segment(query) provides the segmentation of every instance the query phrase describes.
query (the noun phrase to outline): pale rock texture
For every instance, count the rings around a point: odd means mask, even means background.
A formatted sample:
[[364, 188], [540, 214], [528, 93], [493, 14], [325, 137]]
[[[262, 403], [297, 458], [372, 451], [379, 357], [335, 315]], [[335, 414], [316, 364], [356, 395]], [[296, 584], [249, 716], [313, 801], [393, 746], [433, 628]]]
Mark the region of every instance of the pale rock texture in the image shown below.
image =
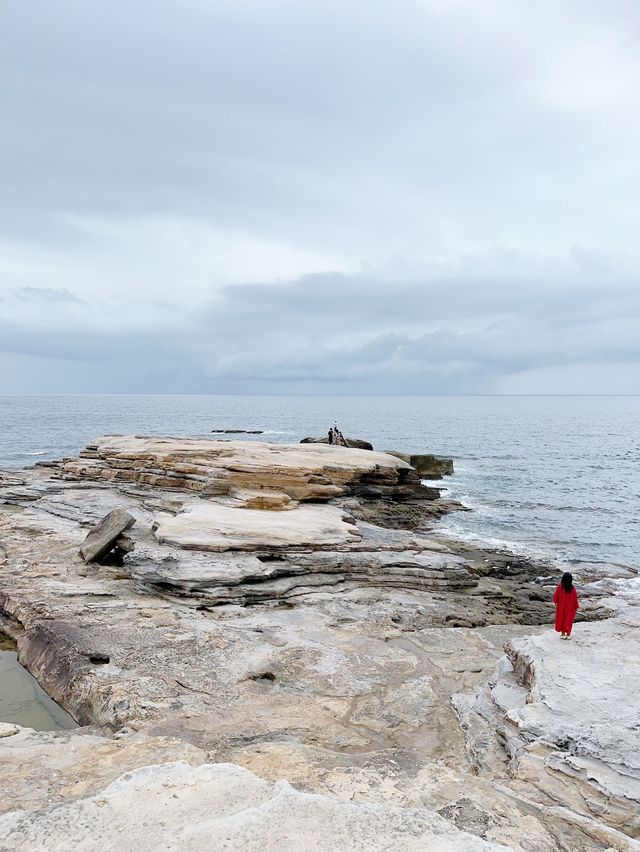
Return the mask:
[[326, 500], [349, 493], [361, 485], [374, 486], [391, 495], [408, 497], [420, 488], [419, 478], [409, 463], [384, 453], [315, 444], [284, 445], [255, 442], [233, 442], [196, 439], [155, 438], [140, 436], [106, 436], [90, 446], [75, 459], [65, 460], [61, 465], [61, 476], [85, 479], [128, 482], [165, 488], [177, 488], [199, 492], [205, 495], [229, 493], [230, 489], [265, 489], [282, 492], [296, 500]]
[[186, 549], [212, 551], [275, 549], [294, 547], [325, 547], [345, 544], [359, 534], [355, 525], [344, 522], [345, 513], [336, 507], [306, 505], [284, 512], [276, 512], [257, 509], [229, 506], [200, 500], [186, 504], [177, 516], [164, 518], [158, 523], [155, 533], [158, 542]]
[[615, 848], [640, 849], [640, 712], [640, 599], [633, 597], [628, 604], [617, 601], [618, 617], [594, 624], [576, 625], [570, 641], [564, 643], [554, 631], [512, 638], [506, 645], [507, 657], [502, 659], [489, 683], [479, 686], [473, 695], [454, 695], [453, 703], [466, 736], [469, 756], [479, 774], [493, 777], [503, 768], [508, 770], [513, 786], [546, 807], [561, 806], [574, 814], [576, 824], [591, 824], [596, 837], [600, 822], [629, 837], [607, 841]]
[[[421, 503], [412, 506], [413, 529], [396, 529], [396, 506], [414, 501], [416, 473], [402, 460], [369, 451], [309, 445], [290, 447], [189, 440], [108, 437], [73, 460], [0, 477], [0, 629], [15, 639], [21, 661], [59, 703], [89, 730], [39, 736], [10, 725], [0, 730], [0, 789], [7, 848], [25, 848], [73, 831], [71, 848], [128, 848], [153, 835], [172, 847], [180, 825], [186, 851], [206, 842], [213, 821], [230, 832], [228, 849], [269, 848], [274, 828], [310, 832], [309, 844], [331, 839], [336, 849], [413, 848], [484, 848], [482, 840], [522, 852], [627, 852], [638, 847], [637, 730], [640, 665], [637, 580], [619, 570], [608, 577], [591, 565], [576, 571], [582, 606], [572, 642], [563, 642], [552, 632], [554, 567], [510, 554], [433, 538]], [[86, 564], [77, 553], [89, 529], [116, 506], [137, 519], [108, 560]], [[217, 818], [205, 813], [204, 801], [220, 804]]]
[[212, 764], [195, 767], [174, 763], [137, 769], [121, 777], [100, 793], [75, 802], [28, 813], [18, 811], [0, 818], [0, 849], [17, 851], [41, 848], [53, 852], [93, 852], [96, 848], [117, 849], [123, 852], [202, 850], [223, 849], [247, 852], [281, 852], [286, 849], [313, 852], [369, 852], [373, 849], [383, 852], [424, 852], [489, 852], [507, 849], [458, 830], [452, 823], [427, 810], [398, 808], [366, 803], [351, 803], [295, 791], [286, 781], [268, 782], [233, 764]]
[[153, 737], [132, 733], [126, 735], [106, 736], [84, 730], [57, 732], [42, 732], [14, 725], [5, 727], [4, 739], [0, 740], [0, 814], [20, 809], [37, 810], [89, 795], [101, 790], [124, 773], [151, 764], [180, 761], [193, 766], [206, 762], [206, 753], [183, 740], [166, 737]]
[[554, 633], [513, 639], [507, 649], [519, 680], [529, 685], [527, 702], [508, 711], [507, 716], [525, 742], [514, 756], [514, 771], [551, 798], [561, 799], [586, 816], [600, 818], [636, 837], [640, 837], [640, 685], [638, 661], [640, 657], [640, 607], [623, 614], [617, 619], [590, 625], [588, 630], [578, 624], [566, 649]]

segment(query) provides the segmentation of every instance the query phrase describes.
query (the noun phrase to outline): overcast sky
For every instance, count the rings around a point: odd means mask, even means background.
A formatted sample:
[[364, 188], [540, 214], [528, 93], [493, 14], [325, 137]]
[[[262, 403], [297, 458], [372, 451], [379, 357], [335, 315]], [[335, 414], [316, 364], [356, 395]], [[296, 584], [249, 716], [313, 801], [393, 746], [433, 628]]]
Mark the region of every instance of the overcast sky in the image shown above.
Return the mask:
[[640, 393], [640, 4], [635, 0], [141, 0], [0, 1], [0, 392], [447, 393]]

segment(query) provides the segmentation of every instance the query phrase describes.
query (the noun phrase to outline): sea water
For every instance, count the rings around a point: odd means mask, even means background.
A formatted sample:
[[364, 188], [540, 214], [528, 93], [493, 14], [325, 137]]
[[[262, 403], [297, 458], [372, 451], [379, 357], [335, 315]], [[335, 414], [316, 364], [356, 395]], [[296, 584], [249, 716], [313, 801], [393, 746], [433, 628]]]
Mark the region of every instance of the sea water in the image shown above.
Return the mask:
[[263, 430], [263, 436], [232, 436], [236, 439], [296, 442], [306, 435], [323, 435], [335, 421], [345, 435], [370, 440], [376, 448], [440, 454], [454, 458], [455, 474], [443, 480], [447, 496], [460, 500], [473, 510], [445, 516], [439, 528], [447, 534], [549, 557], [561, 563], [606, 562], [640, 568], [640, 397], [363, 397], [115, 395], [54, 395], [50, 396], [0, 396], [0, 468], [20, 468], [38, 461], [76, 454], [88, 441], [107, 433], [211, 437], [214, 429]]
[[34, 677], [19, 663], [15, 646], [12, 641], [0, 634], [0, 723], [14, 723], [37, 730], [67, 730], [77, 727], [73, 718], [51, 699], [40, 686]]

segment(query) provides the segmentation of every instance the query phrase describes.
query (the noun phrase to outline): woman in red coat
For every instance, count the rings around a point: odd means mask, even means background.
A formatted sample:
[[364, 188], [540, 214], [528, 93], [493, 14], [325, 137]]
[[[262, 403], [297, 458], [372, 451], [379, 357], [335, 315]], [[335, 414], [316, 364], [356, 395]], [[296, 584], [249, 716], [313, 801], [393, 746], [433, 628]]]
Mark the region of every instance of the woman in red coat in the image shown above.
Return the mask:
[[555, 592], [553, 598], [553, 602], [556, 607], [555, 630], [561, 633], [561, 638], [565, 639], [569, 639], [571, 634], [575, 615], [579, 607], [577, 595], [575, 588], [572, 581], [572, 575], [568, 572], [563, 575], [562, 579]]

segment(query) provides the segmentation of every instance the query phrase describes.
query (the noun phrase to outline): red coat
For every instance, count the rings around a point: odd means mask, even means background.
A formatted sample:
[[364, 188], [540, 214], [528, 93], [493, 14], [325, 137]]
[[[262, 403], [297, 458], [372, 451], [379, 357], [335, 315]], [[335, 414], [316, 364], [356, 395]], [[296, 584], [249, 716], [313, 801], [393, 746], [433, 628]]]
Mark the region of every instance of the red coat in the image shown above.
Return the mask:
[[576, 589], [572, 587], [571, 591], [567, 593], [561, 584], [559, 584], [553, 596], [553, 602], [556, 606], [555, 630], [562, 633], [571, 634], [574, 618], [579, 606]]

